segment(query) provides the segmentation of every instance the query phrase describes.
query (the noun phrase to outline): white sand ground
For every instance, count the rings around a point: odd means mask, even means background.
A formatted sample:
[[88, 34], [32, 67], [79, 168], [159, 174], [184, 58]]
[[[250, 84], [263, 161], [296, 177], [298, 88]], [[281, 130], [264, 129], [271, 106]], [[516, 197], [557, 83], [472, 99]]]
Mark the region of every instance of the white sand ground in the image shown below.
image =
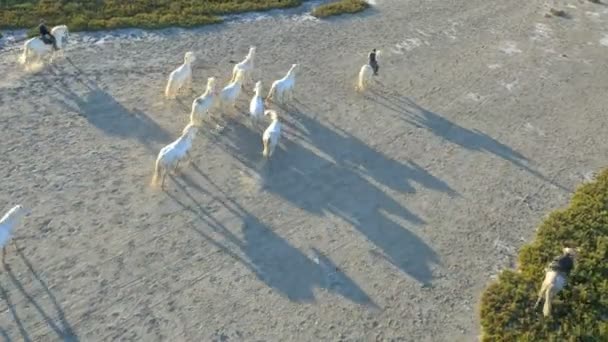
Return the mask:
[[[76, 34], [65, 59], [38, 73], [28, 74], [15, 67], [16, 51], [0, 53], [1, 205], [3, 212], [19, 201], [34, 210], [18, 229], [20, 252], [9, 248], [10, 271], [0, 272], [0, 333], [6, 340], [47, 341], [327, 341], [473, 341], [479, 332], [476, 313], [480, 291], [501, 268], [512, 266], [516, 252], [548, 211], [566, 204], [575, 186], [607, 163], [606, 135], [608, 6], [570, 0], [570, 19], [544, 18], [545, 6], [537, 1], [437, 1], [377, 0], [375, 7], [363, 15], [320, 22], [295, 11], [195, 30], [135, 31], [127, 41], [117, 33]], [[231, 119], [224, 115], [225, 130], [219, 134], [209, 125], [195, 143], [194, 160], [164, 193], [148, 187], [157, 150], [176, 137], [187, 122], [191, 100], [202, 93], [207, 76], [216, 75], [224, 85], [234, 62], [242, 59], [250, 45], [258, 46], [257, 66], [266, 89], [295, 62], [303, 66], [297, 80], [297, 102], [283, 115], [288, 131], [271, 164], [262, 162], [260, 132], [249, 129], [244, 115]], [[195, 93], [170, 102], [161, 97], [168, 73], [180, 63], [187, 49], [199, 55], [194, 72]], [[364, 98], [353, 91], [355, 75], [373, 46], [382, 50], [380, 86]], [[238, 106], [245, 112], [251, 94], [248, 90]]]

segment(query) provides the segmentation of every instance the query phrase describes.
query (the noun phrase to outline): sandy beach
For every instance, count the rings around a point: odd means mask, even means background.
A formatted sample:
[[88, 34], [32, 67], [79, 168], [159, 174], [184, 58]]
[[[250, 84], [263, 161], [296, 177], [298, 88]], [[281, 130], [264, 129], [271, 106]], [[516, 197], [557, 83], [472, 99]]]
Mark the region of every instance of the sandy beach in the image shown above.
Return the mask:
[[[608, 147], [601, 142], [608, 133], [606, 110], [608, 103], [608, 7], [584, 1], [563, 2], [571, 18], [545, 18], [547, 8], [540, 2], [375, 0], [372, 8], [360, 15], [318, 21], [301, 9], [240, 16], [226, 23], [197, 29], [137, 30], [73, 34], [65, 56], [39, 72], [26, 72], [16, 63], [19, 49], [0, 51], [1, 214], [19, 202], [33, 210], [15, 232], [20, 250], [8, 247], [9, 270], [0, 272], [0, 335], [8, 341], [474, 341], [479, 333], [477, 308], [480, 292], [501, 269], [513, 266], [518, 248], [531, 239], [539, 222], [550, 211], [566, 204], [576, 186], [608, 163]], [[272, 81], [281, 78], [293, 63], [300, 64], [294, 103], [280, 112], [286, 130], [271, 162], [262, 159], [261, 131], [250, 128], [246, 114], [252, 93], [250, 84], [238, 101], [238, 116], [216, 114], [194, 142], [193, 163], [168, 182], [166, 193], [149, 187], [158, 150], [178, 137], [188, 120], [192, 100], [203, 93], [207, 77], [216, 76], [222, 87], [228, 83], [234, 63], [242, 60], [252, 44], [257, 47], [255, 79], [263, 80], [265, 95]], [[170, 101], [162, 97], [168, 74], [182, 63], [186, 50], [198, 55], [193, 67], [194, 92]], [[356, 76], [372, 48], [381, 49], [379, 84], [365, 95], [354, 92]]]

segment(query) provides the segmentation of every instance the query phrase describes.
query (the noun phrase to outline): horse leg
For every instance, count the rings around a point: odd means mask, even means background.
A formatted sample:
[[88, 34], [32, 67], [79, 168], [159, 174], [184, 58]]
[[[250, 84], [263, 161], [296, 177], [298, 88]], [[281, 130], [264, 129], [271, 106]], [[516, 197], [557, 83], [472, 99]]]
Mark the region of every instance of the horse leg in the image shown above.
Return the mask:
[[164, 170], [160, 172], [164, 173], [163, 174], [161, 180], [161, 189], [164, 190], [165, 190], [165, 186], [164, 186], [167, 174], [167, 170]]
[[[39, 62], [42, 62], [43, 63], [46, 56], [43, 54], [50, 53], [46, 51], [39, 54]], [[50, 60], [51, 62], [52, 60], [52, 53], [49, 58]]]
[[40, 63], [41, 57], [41, 55], [39, 53], [32, 50], [31, 55], [33, 58], [29, 59], [32, 61], [36, 63]]
[[543, 301], [545, 293], [548, 287], [548, 282], [547, 275], [545, 275], [545, 278], [544, 278], [539, 291], [537, 300], [534, 307], [536, 309], [541, 302]]
[[539, 292], [537, 300], [534, 306], [534, 309], [538, 308], [543, 299], [544, 291], [545, 293], [545, 288], [544, 283], [542, 287], [541, 285], [541, 290]]
[[193, 88], [192, 90], [192, 76], [190, 75], [187, 80], [186, 83], [188, 92], [192, 92]]
[[254, 88], [255, 86], [255, 84], [252, 73], [253, 70], [250, 70], [248, 73], [248, 77], [249, 83], [253, 85]]
[[290, 102], [292, 98], [291, 88], [289, 89], [287, 89], [285, 93], [285, 101]]
[[262, 153], [265, 158], [269, 157], [268, 156], [268, 140], [264, 139], [262, 141], [263, 146], [263, 150]]
[[289, 95], [289, 101], [292, 102], [294, 98], [293, 90], [293, 86], [292, 88], [290, 88], [288, 93]]
[[276, 102], [280, 104], [284, 103], [283, 102], [283, 92], [278, 90], [277, 89], [276, 96]]

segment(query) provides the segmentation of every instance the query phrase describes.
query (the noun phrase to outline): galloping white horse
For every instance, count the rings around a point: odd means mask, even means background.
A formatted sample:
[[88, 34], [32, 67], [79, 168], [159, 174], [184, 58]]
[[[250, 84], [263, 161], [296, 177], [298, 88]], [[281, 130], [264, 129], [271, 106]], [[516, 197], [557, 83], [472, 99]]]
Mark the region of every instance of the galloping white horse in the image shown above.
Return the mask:
[[[21, 64], [27, 66], [34, 56], [38, 63], [47, 54], [51, 53], [50, 63], [52, 62], [55, 54], [52, 44], [45, 44], [40, 37], [35, 37], [27, 40], [24, 44], [24, 51], [19, 60]], [[55, 38], [58, 50], [63, 53], [63, 49], [68, 41], [69, 35], [68, 27], [65, 25], [60, 25], [52, 28], [51, 33]]]

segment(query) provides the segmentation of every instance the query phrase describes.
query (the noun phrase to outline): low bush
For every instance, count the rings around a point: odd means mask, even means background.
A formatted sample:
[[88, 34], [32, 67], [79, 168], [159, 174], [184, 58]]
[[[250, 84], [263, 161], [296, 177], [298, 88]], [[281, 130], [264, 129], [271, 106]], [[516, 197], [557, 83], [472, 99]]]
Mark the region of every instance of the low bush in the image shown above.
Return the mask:
[[221, 22], [220, 15], [253, 11], [261, 11], [278, 8], [286, 8], [300, 5], [303, 0], [211, 0], [205, 1], [193, 0], [38, 0], [6, 0], [0, 2], [0, 28], [32, 28], [37, 26], [40, 18], [45, 18], [49, 26], [66, 24], [71, 31], [81, 31], [132, 27], [147, 28], [163, 28], [169, 26], [189, 27], [216, 23]]
[[321, 5], [313, 9], [312, 15], [318, 18], [324, 18], [326, 17], [344, 14], [350, 14], [360, 12], [368, 8], [369, 4], [365, 1], [361, 0], [339, 0], [337, 1]]
[[[517, 271], [507, 270], [500, 274], [497, 281], [490, 285], [482, 295], [480, 315], [482, 328], [482, 341], [608, 341], [608, 169], [599, 175], [593, 182], [585, 184], [578, 188], [567, 208], [553, 212], [540, 226], [533, 242], [523, 247], [519, 254]], [[543, 318], [541, 307], [534, 309], [537, 294], [544, 276], [544, 269], [553, 258], [561, 254], [563, 246], [580, 247], [580, 251], [566, 288], [555, 298], [551, 317]]]

